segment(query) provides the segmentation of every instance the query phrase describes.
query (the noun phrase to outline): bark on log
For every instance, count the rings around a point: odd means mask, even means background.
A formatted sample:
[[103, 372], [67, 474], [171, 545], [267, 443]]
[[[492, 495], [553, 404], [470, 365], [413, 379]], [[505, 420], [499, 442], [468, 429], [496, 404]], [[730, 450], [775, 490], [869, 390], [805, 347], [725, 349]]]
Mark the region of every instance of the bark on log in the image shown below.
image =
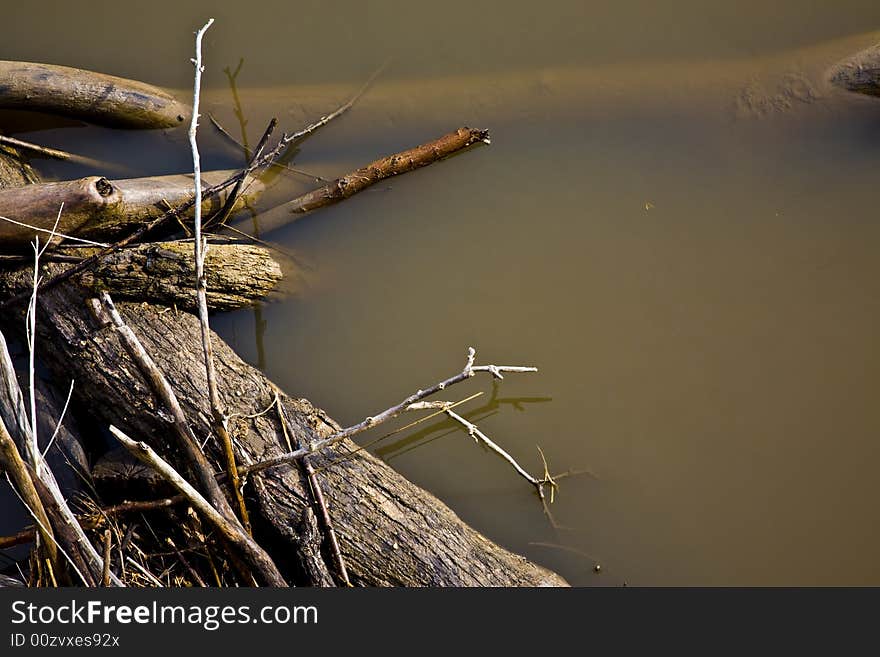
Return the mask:
[[829, 72], [829, 78], [833, 84], [849, 91], [880, 97], [880, 43], [859, 52], [835, 65]]
[[[356, 585], [443, 586], [565, 586], [563, 578], [496, 545], [465, 524], [440, 501], [408, 481], [370, 454], [360, 453], [353, 458], [329, 467], [319, 474], [352, 583]], [[151, 441], [158, 452], [173, 462], [179, 462], [178, 449], [166, 442], [171, 434], [166, 412], [158, 406], [134, 363], [130, 361], [112, 329], [101, 327], [88, 311], [84, 293], [66, 284], [45, 292], [40, 299], [40, 316], [53, 319], [37, 323], [47, 360], [57, 371], [74, 372], [80, 384], [75, 394], [103, 422], [116, 424], [133, 437]], [[230, 426], [244, 464], [284, 453], [283, 431], [275, 413], [261, 413], [278, 394], [289, 422], [288, 431], [305, 445], [339, 430], [335, 422], [307, 401], [289, 398], [259, 372], [239, 359], [217, 335], [212, 336], [221, 400], [233, 415]], [[210, 411], [208, 403], [198, 320], [187, 314], [176, 315], [145, 304], [117, 304], [125, 319], [170, 381], [197, 436], [210, 436]], [[282, 465], [250, 478], [246, 487], [257, 536], [290, 575], [297, 566], [281, 561], [282, 554], [293, 555], [302, 543], [297, 529], [310, 498], [306, 482], [296, 466]], [[318, 469], [355, 448], [354, 442], [346, 441], [312, 458]], [[209, 441], [207, 448], [215, 463], [220, 463], [219, 448]]]
[[[142, 244], [126, 247], [108, 255], [96, 266], [79, 275], [78, 280], [83, 287], [96, 294], [100, 291], [109, 291], [114, 298], [153, 302], [182, 309], [195, 309], [196, 303], [193, 245], [191, 241], [171, 241]], [[208, 306], [213, 310], [232, 310], [250, 305], [259, 300], [275, 300], [302, 290], [305, 286], [303, 275], [291, 260], [282, 258], [265, 247], [242, 244], [210, 244], [206, 255], [207, 294]], [[0, 275], [0, 296], [7, 297], [32, 288], [32, 257], [29, 262]], [[101, 251], [96, 247], [65, 247], [57, 249], [44, 258], [82, 259]], [[44, 265], [45, 276], [54, 276], [71, 265], [51, 262]]]
[[134, 128], [165, 128], [183, 125], [190, 115], [190, 108], [163, 90], [145, 83], [90, 71], [62, 66], [30, 62], [0, 61], [0, 107], [41, 111], [79, 118], [95, 123], [112, 126]]
[[[103, 240], [114, 240], [146, 222], [163, 214], [168, 208], [166, 204], [175, 207], [193, 196], [193, 179], [191, 174], [176, 174], [172, 175], [110, 181], [103, 177], [95, 176], [69, 181], [37, 184], [0, 190], [0, 216], [47, 231], [52, 230], [62, 201], [64, 205], [57, 231], [66, 235]], [[34, 229], [0, 220], [0, 242], [5, 250], [26, 248], [35, 237]], [[244, 192], [236, 200], [234, 211], [254, 202], [265, 188], [256, 178], [251, 178], [243, 188]], [[203, 201], [202, 210], [205, 215], [222, 209], [228, 193], [222, 193]], [[237, 171], [213, 171], [202, 173], [203, 180], [209, 185], [221, 183]], [[41, 241], [48, 239], [48, 233], [42, 232]]]

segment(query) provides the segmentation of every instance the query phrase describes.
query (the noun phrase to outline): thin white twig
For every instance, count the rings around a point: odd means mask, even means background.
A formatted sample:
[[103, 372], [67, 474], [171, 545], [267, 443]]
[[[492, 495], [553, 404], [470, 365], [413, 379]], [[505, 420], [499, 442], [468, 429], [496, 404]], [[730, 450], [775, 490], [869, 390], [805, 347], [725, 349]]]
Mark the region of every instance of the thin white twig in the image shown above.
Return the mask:
[[242, 474], [248, 474], [279, 465], [289, 463], [322, 450], [346, 438], [351, 437], [398, 416], [410, 407], [426, 398], [451, 386], [474, 376], [479, 372], [487, 372], [498, 378], [502, 372], [537, 372], [537, 367], [531, 367], [498, 365], [474, 366], [476, 351], [469, 347], [465, 366], [461, 372], [424, 390], [419, 390], [399, 403], [374, 416], [369, 416], [359, 423], [344, 429], [326, 438], [299, 449], [257, 463], [240, 469]]
[[62, 427], [62, 423], [69, 406], [74, 388], [74, 380], [71, 380], [68, 394], [65, 403], [57, 420], [54, 432], [42, 453], [42, 457], [45, 458], [59, 433]]
[[192, 153], [194, 174], [195, 200], [194, 205], [195, 256], [197, 271], [203, 263], [201, 227], [201, 216], [202, 194], [200, 158], [196, 137], [199, 117], [199, 111], [201, 76], [204, 69], [202, 62], [202, 40], [205, 33], [215, 21], [211, 17], [207, 22], [196, 34], [196, 58], [192, 60], [195, 68], [192, 118], [189, 130], [189, 139]]
[[543, 484], [547, 482], [539, 480], [523, 469], [513, 457], [496, 443], [493, 441], [474, 424], [450, 409], [445, 410], [446, 415], [463, 426], [469, 435], [477, 442], [482, 442], [486, 447], [500, 456], [510, 464], [515, 470], [519, 474], [530, 483], [540, 489]]
[[[37, 232], [50, 234], [68, 240], [84, 244], [104, 248], [108, 248], [108, 244], [94, 241], [69, 235], [53, 230], [38, 227], [0, 215], [0, 220], [32, 230]], [[48, 247], [49, 242], [46, 243]]]
[[193, 61], [195, 68], [192, 121], [189, 130], [189, 138], [193, 160], [195, 203], [194, 208], [194, 250], [197, 305], [200, 324], [209, 401], [211, 407], [214, 431], [224, 453], [226, 464], [226, 469], [238, 508], [240, 520], [245, 531], [250, 534], [251, 529], [246, 505], [241, 492], [241, 486], [237, 469], [233, 444], [228, 431], [228, 420], [220, 399], [217, 383], [211, 343], [206, 292], [207, 285], [204, 268], [208, 245], [202, 238], [202, 214], [201, 207], [202, 199], [200, 157], [197, 143], [201, 74], [203, 70], [202, 59], [202, 41], [204, 34], [215, 21], [212, 17], [199, 31], [196, 36], [196, 56]]
[[142, 574], [149, 580], [158, 588], [165, 588], [165, 584], [164, 584], [153, 575], [144, 567], [136, 561], [129, 556], [126, 555], [125, 560], [132, 566]]
[[[6, 382], [11, 410], [19, 419], [18, 428], [22, 435], [26, 458], [49, 493], [57, 506], [62, 521], [76, 537], [75, 543], [79, 546], [93, 575], [97, 578], [103, 567], [102, 560], [69, 506], [51, 470], [41, 454], [38, 443], [38, 427], [36, 417], [36, 379], [35, 373], [36, 331], [36, 317], [39, 283], [39, 258], [45, 250], [39, 247], [38, 235], [33, 244], [35, 257], [34, 262], [33, 285], [26, 321], [28, 351], [30, 418], [24, 406], [23, 394], [14, 377]], [[11, 364], [4, 340], [1, 346], [0, 357], [4, 363], [4, 371], [11, 370]], [[111, 580], [115, 586], [124, 586], [117, 576], [111, 574]], [[57, 226], [63, 209], [63, 204], [59, 210], [52, 233]]]

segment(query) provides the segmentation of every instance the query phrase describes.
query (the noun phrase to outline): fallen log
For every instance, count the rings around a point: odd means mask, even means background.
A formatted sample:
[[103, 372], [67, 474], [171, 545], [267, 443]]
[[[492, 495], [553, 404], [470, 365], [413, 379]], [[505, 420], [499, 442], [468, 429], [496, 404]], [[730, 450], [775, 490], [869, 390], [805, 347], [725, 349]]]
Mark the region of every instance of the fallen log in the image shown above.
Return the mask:
[[[371, 586], [524, 586], [565, 585], [563, 578], [496, 545], [465, 524], [440, 501], [408, 481], [373, 456], [362, 452], [340, 463], [330, 463], [357, 448], [348, 439], [312, 457], [339, 539], [340, 548], [353, 584]], [[135, 439], [146, 440], [172, 464], [181, 460], [176, 446], [167, 442], [170, 434], [167, 413], [160, 407], [112, 329], [102, 325], [88, 312], [86, 295], [67, 283], [43, 292], [39, 302], [41, 316], [53, 318], [37, 324], [46, 360], [57, 372], [74, 373], [80, 383], [74, 394], [101, 422], [118, 426]], [[263, 412], [278, 397], [292, 438], [305, 446], [339, 431], [337, 423], [307, 401], [291, 399], [255, 369], [243, 362], [219, 337], [211, 333], [221, 399], [230, 414], [230, 430], [240, 450], [238, 460], [246, 465], [285, 453], [284, 431], [277, 414]], [[190, 424], [197, 436], [210, 436], [211, 410], [207, 401], [199, 322], [187, 313], [176, 315], [146, 304], [119, 304], [122, 316], [171, 383]], [[270, 551], [290, 580], [296, 567], [281, 558], [303, 550], [299, 526], [310, 499], [307, 480], [297, 467], [287, 464], [250, 476], [245, 487], [257, 538]], [[216, 466], [222, 459], [219, 447], [210, 439], [205, 447]]]
[[85, 70], [49, 64], [9, 61], [0, 61], [0, 107], [48, 112], [83, 119], [87, 121], [108, 126], [133, 128], [166, 128], [182, 125], [190, 115], [190, 109], [163, 90], [142, 82]]
[[832, 83], [849, 91], [875, 96], [880, 96], [880, 44], [876, 44], [849, 57], [838, 63], [830, 69], [828, 76]]
[[[164, 213], [169, 207], [174, 207], [193, 197], [193, 179], [191, 174], [174, 174], [170, 175], [111, 181], [103, 177], [93, 176], [71, 181], [35, 184], [0, 190], [0, 216], [8, 219], [0, 222], [0, 245], [7, 251], [26, 248], [39, 232], [42, 242], [48, 240], [63, 202], [63, 207], [56, 231], [63, 235], [102, 240], [116, 239]], [[240, 209], [248, 203], [254, 202], [265, 188], [257, 178], [250, 178], [236, 200], [233, 211]], [[221, 193], [203, 201], [202, 213], [218, 212], [224, 205], [227, 194]], [[234, 175], [236, 171], [213, 171], [202, 174], [207, 184], [217, 184]], [[64, 239], [57, 235], [55, 240], [60, 242]]]
[[[83, 287], [95, 294], [106, 289], [116, 298], [158, 303], [183, 309], [194, 309], [196, 304], [193, 246], [191, 241], [172, 241], [139, 244], [123, 248], [107, 255], [96, 265], [79, 275], [78, 280]], [[292, 261], [258, 245], [220, 243], [209, 245], [207, 256], [207, 299], [209, 308], [216, 311], [231, 310], [248, 306], [259, 300], [276, 300], [305, 289], [305, 278], [302, 272]], [[26, 256], [0, 256], [0, 264], [16, 266], [0, 275], [0, 297], [16, 294], [31, 290], [33, 258]], [[84, 246], [62, 246], [43, 258], [49, 261], [43, 267], [44, 275], [53, 276], [70, 266], [67, 262], [78, 262], [99, 252], [101, 248]]]
[[[443, 125], [452, 116], [474, 123], [490, 120], [496, 130], [506, 125], [522, 130], [522, 123], [539, 119], [551, 121], [604, 121], [623, 115], [632, 117], [683, 116], [722, 121], [726, 126], [731, 119], [760, 119], [786, 113], [825, 122], [829, 114], [824, 108], [846, 108], [850, 101], [845, 94], [827, 94], [830, 85], [825, 73], [835, 62], [880, 40], [879, 30], [795, 49], [743, 58], [641, 58], [635, 63], [626, 60], [601, 64], [518, 68], [503, 72], [420, 78], [385, 76], [358, 101], [355, 119], [362, 128], [351, 133], [349, 140], [369, 132], [366, 128], [376, 121], [397, 126]], [[351, 94], [352, 83], [322, 83], [237, 88], [240, 98], [248, 104], [248, 121], [262, 125], [280, 107], [288, 108], [288, 120], [303, 122], [326, 111]], [[237, 122], [228, 89], [220, 87], [203, 92], [203, 113], [212, 115], [227, 126]]]

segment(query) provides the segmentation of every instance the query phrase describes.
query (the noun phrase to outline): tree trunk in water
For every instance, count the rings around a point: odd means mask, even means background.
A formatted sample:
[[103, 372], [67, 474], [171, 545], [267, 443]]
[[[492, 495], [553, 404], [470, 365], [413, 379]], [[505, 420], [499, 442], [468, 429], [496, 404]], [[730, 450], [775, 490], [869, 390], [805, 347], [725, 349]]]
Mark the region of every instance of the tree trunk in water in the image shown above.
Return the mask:
[[[340, 463], [329, 464], [357, 447], [352, 441], [346, 441], [313, 457], [351, 579], [356, 586], [566, 586], [563, 578], [498, 546], [462, 522], [447, 506], [364, 451]], [[113, 329], [101, 326], [88, 310], [86, 295], [68, 283], [41, 295], [38, 326], [43, 353], [52, 367], [77, 377], [76, 395], [102, 422], [115, 424], [134, 438], [146, 440], [168, 461], [180, 464], [179, 451], [171, 442], [166, 410], [159, 408], [149, 388], [119, 343]], [[240, 448], [239, 463], [246, 464], [276, 456], [288, 450], [277, 412], [261, 413], [279, 396], [293, 441], [307, 444], [335, 433], [339, 425], [307, 401], [290, 398], [258, 371], [242, 361], [216, 334], [212, 336], [221, 399], [231, 415], [230, 430]], [[211, 435], [199, 323], [193, 315], [165, 312], [157, 306], [119, 303], [121, 314], [171, 383], [197, 438], [203, 439]], [[298, 566], [294, 555], [302, 551], [301, 522], [310, 500], [307, 482], [296, 465], [283, 465], [250, 477], [245, 488], [258, 538], [290, 579]], [[220, 448], [210, 439], [205, 448], [215, 465], [220, 462]]]

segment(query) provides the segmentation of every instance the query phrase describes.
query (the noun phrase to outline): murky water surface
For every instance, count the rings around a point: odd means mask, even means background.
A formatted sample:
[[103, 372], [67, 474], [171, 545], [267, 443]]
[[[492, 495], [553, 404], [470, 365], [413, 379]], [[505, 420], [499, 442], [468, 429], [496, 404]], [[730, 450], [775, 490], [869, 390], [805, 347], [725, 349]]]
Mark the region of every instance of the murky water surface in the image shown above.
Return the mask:
[[[209, 15], [218, 19], [206, 41], [205, 104], [234, 135], [242, 137], [227, 76], [244, 60], [235, 80], [248, 142], [255, 143], [270, 115], [290, 129], [333, 108], [389, 57], [389, 67], [359, 105], [302, 145], [294, 166], [328, 178], [467, 124], [492, 129], [493, 143], [401, 178], [267, 236], [295, 253], [311, 280], [305, 293], [286, 302], [215, 318], [214, 325], [242, 353], [292, 394], [307, 397], [347, 425], [461, 369], [469, 344], [482, 362], [538, 365], [541, 373], [508, 377], [499, 387], [479, 379], [447, 392], [450, 400], [485, 391], [461, 411], [532, 471], [540, 473], [539, 444], [554, 471], [582, 468], [592, 473], [562, 480], [550, 526], [527, 483], [449, 423], [437, 421], [395, 435], [372, 449], [408, 477], [438, 495], [470, 523], [493, 539], [560, 572], [577, 585], [880, 584], [877, 463], [880, 456], [880, 274], [877, 170], [880, 163], [880, 103], [831, 93], [815, 80], [834, 57], [870, 44], [880, 25], [878, 3], [852, 0], [805, 8], [803, 2], [666, 3], [629, 0], [613, 3], [573, 2], [321, 3], [315, 2], [213, 3], [47, 3], [52, 10], [4, 7], [2, 58], [55, 62], [135, 77], [190, 93], [192, 33]], [[3, 114], [4, 126], [17, 136], [115, 162], [119, 176], [184, 171], [190, 166], [185, 134], [111, 131]], [[243, 156], [203, 121], [203, 166], [235, 167]], [[309, 178], [285, 173], [262, 208], [310, 188]], [[90, 172], [81, 167], [43, 164], [44, 174], [64, 179]]]

